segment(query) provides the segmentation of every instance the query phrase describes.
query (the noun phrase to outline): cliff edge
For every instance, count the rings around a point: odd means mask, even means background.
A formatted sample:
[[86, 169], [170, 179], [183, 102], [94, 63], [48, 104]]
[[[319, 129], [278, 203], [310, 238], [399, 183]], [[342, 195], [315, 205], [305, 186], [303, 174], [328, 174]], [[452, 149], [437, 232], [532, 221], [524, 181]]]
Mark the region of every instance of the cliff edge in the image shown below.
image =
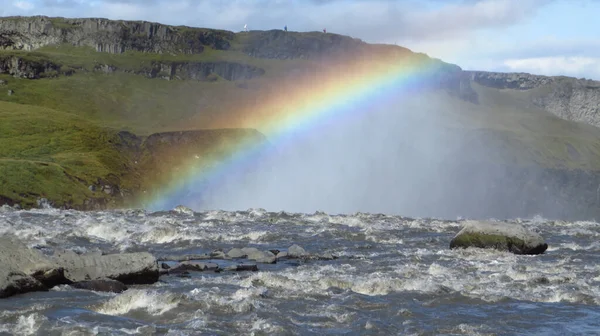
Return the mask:
[[588, 79], [580, 79], [562, 76], [550, 76], [534, 75], [527, 73], [507, 73], [476, 71], [464, 71], [471, 82], [485, 87], [503, 90], [512, 90], [519, 91], [532, 104], [549, 112], [563, 119], [584, 123], [600, 127], [600, 82]]

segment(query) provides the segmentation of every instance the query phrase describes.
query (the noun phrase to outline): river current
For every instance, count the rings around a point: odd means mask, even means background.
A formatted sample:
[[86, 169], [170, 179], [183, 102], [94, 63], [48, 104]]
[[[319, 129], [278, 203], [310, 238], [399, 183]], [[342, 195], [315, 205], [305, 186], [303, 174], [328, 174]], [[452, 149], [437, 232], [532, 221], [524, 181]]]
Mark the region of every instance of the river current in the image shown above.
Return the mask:
[[449, 242], [461, 227], [460, 221], [407, 218], [376, 214], [345, 215], [274, 213], [258, 209], [236, 212], [212, 211], [196, 213], [189, 211], [148, 212], [140, 210], [94, 212], [48, 209], [24, 211], [3, 207], [0, 211], [0, 233], [11, 233], [44, 253], [60, 247], [80, 252], [101, 250], [105, 253], [147, 251], [155, 255], [197, 254], [240, 247], [285, 250], [294, 243], [315, 254], [331, 253], [339, 258], [332, 260], [289, 260], [271, 264], [259, 264], [256, 272], [192, 272], [189, 277], [164, 276], [154, 285], [133, 286], [119, 294], [78, 290], [66, 285], [44, 292], [30, 293], [0, 300], [0, 335], [340, 335], [600, 335], [600, 227], [599, 223], [554, 221], [537, 218], [519, 221], [545, 238], [549, 246], [545, 254], [537, 256], [519, 256], [503, 252], [479, 249], [449, 250]]

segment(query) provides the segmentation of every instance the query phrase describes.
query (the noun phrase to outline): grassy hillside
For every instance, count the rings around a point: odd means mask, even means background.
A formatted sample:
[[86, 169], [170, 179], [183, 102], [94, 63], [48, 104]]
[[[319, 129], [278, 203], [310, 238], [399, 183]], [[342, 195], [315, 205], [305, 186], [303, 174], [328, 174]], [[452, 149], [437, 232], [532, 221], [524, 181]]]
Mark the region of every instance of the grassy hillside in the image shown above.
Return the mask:
[[[268, 99], [291, 92], [299, 81], [306, 87], [323, 79], [354, 70], [341, 58], [321, 59], [281, 56], [280, 51], [292, 52], [297, 45], [306, 45], [311, 52], [338, 42], [341, 37], [332, 34], [310, 33], [285, 36], [241, 33], [233, 35], [229, 50], [217, 50], [207, 46], [198, 54], [147, 53], [131, 51], [121, 54], [98, 53], [93, 48], [67, 45], [51, 45], [32, 51], [0, 51], [0, 61], [19, 57], [25, 64], [52, 65], [36, 79], [17, 78], [6, 73], [0, 73], [0, 114], [0, 199], [32, 206], [38, 197], [45, 197], [60, 205], [83, 207], [86, 199], [94, 199], [100, 204], [115, 202], [121, 197], [166, 183], [195, 156], [226, 155], [232, 141], [238, 141], [238, 136], [248, 136], [262, 140], [257, 134], [223, 132], [205, 133], [194, 138], [193, 146], [181, 147], [178, 140], [161, 147], [165, 138], [172, 139], [172, 135], [161, 135], [153, 148], [134, 149], [130, 139], [120, 135], [120, 131], [127, 130], [139, 136], [149, 136], [158, 132], [247, 126], [247, 111], [260, 108]], [[600, 128], [563, 120], [529, 104], [530, 92], [494, 89], [472, 84], [479, 97], [477, 104], [461, 100], [442, 91], [427, 93], [414, 102], [414, 108], [426, 113], [440, 115], [435, 121], [444, 130], [464, 140], [447, 146], [447, 155], [478, 161], [520, 165], [539, 165], [550, 168], [579, 168], [589, 170], [600, 170]], [[224, 62], [246, 65], [264, 70], [264, 75], [251, 79], [227, 80], [213, 72], [203, 81], [150, 78], [146, 74], [160, 65]], [[383, 60], [408, 55], [412, 61], [434, 61], [403, 48], [375, 46], [370, 51], [380, 53]], [[282, 98], [280, 104], [271, 104], [268, 113], [275, 113], [287, 103]], [[107, 192], [101, 189], [104, 185], [114, 186]], [[249, 55], [262, 52], [260, 59]], [[495, 150], [482, 156], [488, 147]]]
[[0, 102], [0, 179], [0, 198], [10, 199], [25, 206], [31, 206], [37, 197], [44, 197], [53, 201], [57, 205], [82, 206], [85, 198], [107, 199], [108, 195], [100, 190], [92, 191], [87, 187], [94, 185], [119, 185], [127, 191], [137, 188], [128, 153], [117, 146], [121, 141], [115, 131], [99, 127], [75, 115], [41, 107], [4, 102]]

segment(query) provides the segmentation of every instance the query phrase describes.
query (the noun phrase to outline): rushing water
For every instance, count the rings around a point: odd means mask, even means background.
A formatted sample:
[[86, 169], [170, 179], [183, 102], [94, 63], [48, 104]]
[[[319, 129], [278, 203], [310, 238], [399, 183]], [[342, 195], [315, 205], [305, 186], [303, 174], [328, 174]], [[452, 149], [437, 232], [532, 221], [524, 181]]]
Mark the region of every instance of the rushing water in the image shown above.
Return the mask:
[[527, 226], [543, 235], [550, 247], [543, 256], [525, 256], [480, 249], [448, 250], [449, 241], [462, 226], [458, 221], [411, 219], [394, 216], [363, 214], [351, 215], [269, 213], [263, 210], [194, 213], [183, 211], [152, 213], [135, 210], [108, 212], [85, 212], [54, 210], [17, 211], [5, 207], [0, 210], [0, 233], [11, 232], [29, 245], [47, 253], [57, 246], [82, 252], [99, 249], [105, 252], [148, 251], [156, 255], [199, 253], [249, 246], [261, 249], [284, 249], [296, 243], [311, 253], [331, 253], [339, 257], [335, 260], [291, 261], [258, 265], [259, 272], [197, 272], [188, 277], [164, 276], [154, 285], [134, 286], [120, 294], [77, 290], [65, 285], [46, 292], [31, 293], [0, 300], [0, 334], [31, 335], [304, 335], [319, 334], [410, 335], [579, 335], [600, 333], [600, 226], [593, 222], [560, 222], [541, 219], [522, 221]]

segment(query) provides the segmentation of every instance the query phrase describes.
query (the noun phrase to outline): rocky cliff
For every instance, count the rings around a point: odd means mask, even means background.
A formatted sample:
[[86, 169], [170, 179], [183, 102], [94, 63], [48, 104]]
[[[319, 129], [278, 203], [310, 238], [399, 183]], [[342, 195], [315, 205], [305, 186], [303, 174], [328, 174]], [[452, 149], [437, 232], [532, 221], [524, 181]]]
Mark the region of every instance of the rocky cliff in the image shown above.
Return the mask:
[[506, 73], [475, 71], [465, 71], [465, 75], [474, 83], [487, 87], [503, 90], [517, 90], [527, 94], [527, 97], [532, 104], [548, 111], [562, 119], [581, 122], [600, 127], [600, 81], [559, 76], [554, 77], [528, 74], [529, 73]]
[[31, 51], [48, 45], [67, 44], [92, 47], [97, 51], [117, 54], [132, 51], [160, 53], [201, 53], [206, 46], [219, 50], [227, 50], [230, 46], [229, 40], [233, 39], [233, 33], [219, 30], [192, 29], [185, 27], [175, 27], [161, 24], [142, 21], [116, 21], [98, 18], [75, 19], [57, 18], [51, 18], [43, 16], [33, 17], [10, 17], [0, 19], [0, 49], [9, 50], [24, 50]]

